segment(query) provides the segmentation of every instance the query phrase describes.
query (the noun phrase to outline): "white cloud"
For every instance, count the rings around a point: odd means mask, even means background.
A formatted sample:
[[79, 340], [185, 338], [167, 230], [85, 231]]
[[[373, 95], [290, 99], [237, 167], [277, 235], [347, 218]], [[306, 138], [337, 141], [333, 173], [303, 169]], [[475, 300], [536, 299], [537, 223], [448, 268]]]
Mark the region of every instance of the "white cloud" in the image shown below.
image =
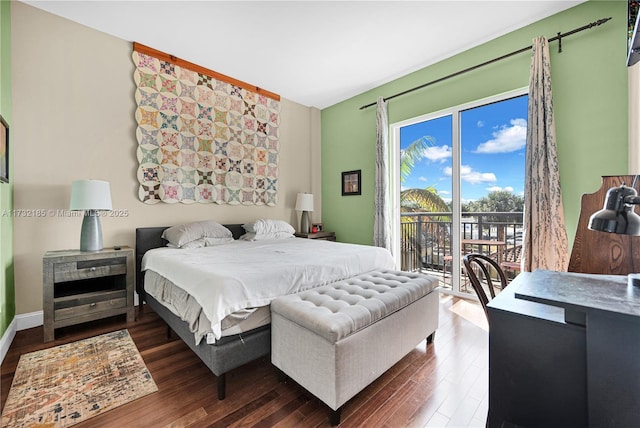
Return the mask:
[[[462, 180], [472, 184], [475, 184], [487, 182], [493, 182], [497, 181], [495, 174], [491, 172], [484, 172], [474, 171], [470, 166], [462, 165], [460, 171], [460, 175]], [[445, 167], [443, 171], [445, 175], [452, 176], [452, 167]]]
[[427, 182], [427, 178], [423, 176], [421, 176], [417, 179], [422, 182]]
[[510, 186], [504, 187], [505, 188], [498, 186], [490, 186], [492, 187], [488, 187], [486, 190], [490, 192], [499, 191], [506, 191], [512, 193], [514, 190], [514, 188]]
[[510, 120], [510, 126], [504, 125], [492, 134], [494, 138], [478, 145], [475, 153], [485, 153], [489, 154], [494, 153], [506, 153], [516, 151], [525, 147], [526, 143], [526, 137], [527, 123], [526, 119], [519, 118]]
[[428, 159], [432, 161], [443, 161], [446, 159], [451, 157], [452, 155], [451, 147], [445, 145], [442, 146], [438, 146], [430, 147], [426, 148], [423, 152], [423, 156]]
[[447, 190], [438, 190], [438, 194], [447, 195], [451, 194], [451, 192]]
[[484, 127], [484, 122], [480, 120], [477, 123], [477, 127], [480, 128]]

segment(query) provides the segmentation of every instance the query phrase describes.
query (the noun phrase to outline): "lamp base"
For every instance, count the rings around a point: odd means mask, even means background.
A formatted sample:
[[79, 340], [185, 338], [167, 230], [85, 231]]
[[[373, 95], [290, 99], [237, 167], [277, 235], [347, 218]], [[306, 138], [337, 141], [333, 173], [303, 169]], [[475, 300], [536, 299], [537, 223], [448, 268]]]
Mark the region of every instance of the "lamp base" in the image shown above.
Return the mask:
[[308, 211], [302, 211], [301, 222], [301, 228], [300, 232], [303, 233], [309, 233], [310, 229], [310, 225]]
[[103, 250], [103, 243], [100, 219], [97, 210], [87, 210], [84, 215], [81, 232], [80, 247], [81, 251], [93, 252]]

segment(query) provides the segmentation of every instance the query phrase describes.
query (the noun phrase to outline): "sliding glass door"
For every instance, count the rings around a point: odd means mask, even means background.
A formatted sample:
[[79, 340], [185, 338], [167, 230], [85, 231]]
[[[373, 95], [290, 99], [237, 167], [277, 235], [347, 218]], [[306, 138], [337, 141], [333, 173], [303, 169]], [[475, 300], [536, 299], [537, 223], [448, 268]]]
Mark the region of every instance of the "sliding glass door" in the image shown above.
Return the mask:
[[[392, 125], [394, 149], [395, 228], [394, 236], [397, 261], [403, 270], [421, 270], [438, 276], [442, 286], [455, 294], [473, 293], [462, 271], [461, 256], [470, 252], [486, 254], [501, 263], [508, 260], [522, 243], [522, 223], [527, 104], [526, 90], [515, 92], [459, 106]], [[510, 275], [518, 274], [517, 268]]]

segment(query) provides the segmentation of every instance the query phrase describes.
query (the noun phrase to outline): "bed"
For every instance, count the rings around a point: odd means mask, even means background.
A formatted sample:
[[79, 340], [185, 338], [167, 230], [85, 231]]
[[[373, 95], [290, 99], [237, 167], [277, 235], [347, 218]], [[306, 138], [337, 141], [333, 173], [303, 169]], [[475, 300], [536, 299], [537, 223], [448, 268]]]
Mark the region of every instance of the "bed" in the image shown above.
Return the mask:
[[[226, 392], [226, 373], [260, 357], [269, 354], [271, 345], [271, 333], [268, 316], [265, 323], [264, 309], [268, 309], [269, 299], [282, 295], [321, 285], [375, 268], [393, 268], [393, 261], [386, 251], [374, 247], [360, 246], [297, 238], [282, 240], [287, 242], [263, 242], [255, 246], [237, 239], [246, 232], [241, 224], [223, 225], [231, 231], [235, 242], [208, 250], [173, 250], [165, 248], [167, 243], [161, 236], [168, 227], [148, 227], [136, 229], [136, 290], [139, 296], [140, 309], [145, 301], [167, 324], [199, 357], [216, 376], [218, 399], [224, 399]], [[259, 268], [265, 270], [264, 277], [285, 278], [268, 293], [263, 291], [263, 284], [260, 280], [259, 298], [242, 296], [240, 300], [252, 307], [260, 306], [263, 310], [260, 321], [247, 330], [234, 334], [227, 334], [220, 327], [220, 320], [238, 309], [238, 302], [232, 303], [220, 311], [215, 304], [202, 303], [202, 313], [208, 312], [206, 319], [211, 323], [211, 332], [205, 335], [194, 333], [191, 323], [184, 321], [182, 315], [177, 315], [173, 307], [168, 307], [158, 293], [149, 293], [145, 285], [160, 279], [176, 284], [194, 276], [181, 278], [179, 273], [187, 268], [164, 267], [169, 263], [168, 254], [174, 253], [189, 261], [199, 259], [201, 253], [214, 252], [216, 261], [226, 250], [230, 253], [239, 250], [251, 255], [253, 259], [272, 260], [275, 253], [281, 253], [286, 261], [285, 266], [268, 267], [264, 262]], [[310, 265], [321, 265], [324, 259], [329, 260], [330, 273], [322, 271], [323, 279], [318, 281], [318, 273], [307, 272], [307, 263], [300, 263], [292, 251], [298, 253], [303, 246], [320, 255]], [[330, 249], [357, 251], [358, 259], [355, 267], [343, 267], [327, 253], [326, 245], [336, 245]], [[235, 266], [246, 275], [242, 287], [228, 288], [222, 299], [226, 302], [226, 297], [237, 289], [244, 289], [244, 282], [255, 281], [249, 273], [256, 270], [250, 263], [238, 261]], [[216, 283], [216, 288], [224, 289], [234, 282], [225, 278], [218, 280], [213, 268], [208, 268], [196, 275], [213, 275], [211, 279], [190, 282]], [[264, 247], [272, 253], [263, 256], [254, 256]], [[302, 274], [299, 269], [290, 273], [293, 265], [305, 266]], [[179, 284], [186, 290], [190, 290], [191, 284]], [[226, 263], [220, 269], [226, 268], [233, 263]], [[145, 267], [149, 273], [145, 281]]]

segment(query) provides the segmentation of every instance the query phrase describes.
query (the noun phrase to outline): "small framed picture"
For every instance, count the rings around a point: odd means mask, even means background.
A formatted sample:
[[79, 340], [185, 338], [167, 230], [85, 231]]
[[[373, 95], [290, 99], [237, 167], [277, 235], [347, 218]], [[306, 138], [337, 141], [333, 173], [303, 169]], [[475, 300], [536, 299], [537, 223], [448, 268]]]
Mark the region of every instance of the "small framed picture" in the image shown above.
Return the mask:
[[323, 230], [323, 223], [313, 223], [311, 228], [311, 232], [314, 233], [322, 232]]
[[342, 172], [342, 196], [351, 195], [361, 195], [361, 170], [355, 170], [351, 171]]

